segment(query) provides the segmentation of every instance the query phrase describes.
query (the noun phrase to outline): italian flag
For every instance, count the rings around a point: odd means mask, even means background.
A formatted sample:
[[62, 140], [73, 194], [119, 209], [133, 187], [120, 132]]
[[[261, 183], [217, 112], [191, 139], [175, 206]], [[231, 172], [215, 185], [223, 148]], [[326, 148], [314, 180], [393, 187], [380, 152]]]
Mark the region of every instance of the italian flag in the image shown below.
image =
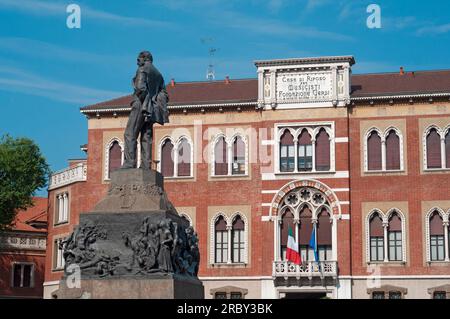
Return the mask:
[[293, 235], [292, 229], [289, 225], [288, 234], [288, 238], [286, 256], [287, 260], [295, 264], [300, 265], [301, 263], [301, 258], [299, 252], [298, 246]]

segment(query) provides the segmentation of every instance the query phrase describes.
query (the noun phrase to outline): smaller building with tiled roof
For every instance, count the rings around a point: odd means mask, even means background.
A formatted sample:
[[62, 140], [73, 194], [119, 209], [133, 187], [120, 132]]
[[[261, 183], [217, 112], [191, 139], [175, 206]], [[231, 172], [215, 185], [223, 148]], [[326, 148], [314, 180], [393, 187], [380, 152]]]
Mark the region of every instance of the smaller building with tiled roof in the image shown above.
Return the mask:
[[19, 211], [9, 230], [0, 233], [0, 298], [42, 298], [45, 266], [45, 256], [47, 233], [47, 215], [48, 199], [41, 197], [33, 197], [33, 206], [25, 210]]

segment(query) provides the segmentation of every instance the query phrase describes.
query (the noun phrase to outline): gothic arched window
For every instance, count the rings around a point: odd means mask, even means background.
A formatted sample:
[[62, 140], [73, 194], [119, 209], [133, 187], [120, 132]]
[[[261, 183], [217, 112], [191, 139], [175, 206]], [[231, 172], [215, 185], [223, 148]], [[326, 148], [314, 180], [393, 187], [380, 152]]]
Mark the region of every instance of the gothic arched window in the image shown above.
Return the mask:
[[235, 263], [240, 263], [244, 262], [244, 253], [245, 241], [244, 236], [245, 226], [244, 222], [240, 216], [238, 216], [240, 215], [236, 216], [232, 224], [232, 262]]
[[375, 171], [382, 170], [382, 163], [381, 138], [378, 133], [374, 129], [369, 135], [367, 139], [367, 152], [368, 170], [371, 171]]
[[435, 128], [432, 128], [429, 132], [426, 139], [427, 159], [427, 168], [431, 169], [436, 168], [442, 168], [441, 153], [441, 140], [440, 136], [438, 132]]
[[228, 260], [228, 235], [227, 224], [223, 216], [219, 216], [215, 223], [215, 263], [226, 263]]
[[121, 167], [122, 163], [122, 149], [118, 141], [114, 141], [111, 145], [109, 149], [108, 177], [110, 177], [112, 172], [117, 169]]
[[322, 128], [316, 137], [315, 153], [316, 169], [318, 171], [330, 171], [330, 138], [326, 130]]
[[219, 176], [222, 175], [228, 175], [228, 163], [227, 144], [224, 137], [220, 137], [217, 141], [214, 147], [214, 163], [215, 167], [214, 173]]
[[313, 155], [312, 148], [312, 144], [311, 137], [306, 129], [304, 129], [299, 136], [298, 141], [298, 170], [301, 171], [311, 171], [312, 169], [312, 159]]
[[384, 261], [384, 233], [382, 217], [378, 213], [374, 213], [371, 217], [369, 222], [370, 242], [370, 261]]
[[386, 138], [386, 169], [389, 170], [399, 170], [401, 169], [400, 160], [400, 139], [395, 130], [390, 130]]
[[170, 140], [171, 139], [166, 139], [162, 145], [161, 152], [161, 174], [165, 177], [173, 177], [174, 175], [174, 158], [173, 154], [174, 150], [174, 146]]
[[178, 147], [178, 159], [177, 176], [181, 176], [182, 177], [187, 176], [191, 176], [191, 147], [186, 138], [182, 138], [179, 142]]
[[240, 136], [238, 136], [233, 140], [232, 151], [232, 174], [235, 175], [240, 175], [245, 174], [245, 144]]
[[290, 130], [286, 130], [283, 134], [280, 139], [280, 172], [293, 172], [295, 167], [295, 148], [293, 135], [288, 131]]

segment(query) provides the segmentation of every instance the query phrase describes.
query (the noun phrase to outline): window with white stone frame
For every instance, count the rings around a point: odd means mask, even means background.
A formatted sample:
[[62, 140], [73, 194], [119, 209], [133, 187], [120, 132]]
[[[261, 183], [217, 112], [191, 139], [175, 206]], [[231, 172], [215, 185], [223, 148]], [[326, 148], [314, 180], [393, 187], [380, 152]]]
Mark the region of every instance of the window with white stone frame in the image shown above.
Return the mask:
[[193, 144], [189, 137], [185, 136], [181, 136], [175, 142], [171, 137], [167, 136], [160, 140], [160, 143], [158, 149], [158, 169], [165, 178], [193, 178], [193, 167], [194, 159]]
[[34, 280], [35, 264], [26, 262], [12, 262], [11, 281], [11, 288], [30, 288], [34, 287]]
[[53, 270], [56, 271], [62, 270], [64, 269], [65, 261], [63, 257], [63, 250], [61, 246], [63, 241], [64, 241], [64, 238], [58, 238], [53, 241], [53, 260], [52, 264], [53, 266]]
[[312, 233], [314, 227], [316, 230], [316, 235], [318, 255], [320, 261], [333, 261], [335, 257], [333, 253], [333, 225], [335, 225], [331, 212], [332, 210], [325, 194], [315, 189], [307, 187], [303, 187], [298, 189], [294, 189], [286, 195], [279, 209], [279, 213], [278, 230], [276, 235], [278, 247], [275, 253], [276, 260], [282, 261], [286, 261], [286, 255], [289, 232], [290, 228], [297, 243], [302, 262], [315, 261], [315, 257], [314, 252], [309, 245]]
[[275, 158], [275, 172], [283, 174], [335, 172], [335, 144], [334, 123], [327, 122], [313, 123], [301, 123], [279, 124], [275, 126], [276, 137]]
[[446, 213], [440, 208], [437, 207], [432, 209], [427, 213], [426, 218], [425, 225], [426, 229], [427, 251], [427, 261], [431, 263], [434, 262], [450, 262], [449, 241], [449, 220], [450, 210]]
[[450, 125], [445, 128], [442, 128], [438, 126], [433, 124], [428, 127], [424, 132], [422, 141], [423, 149], [423, 160], [424, 170], [428, 171], [439, 170], [450, 170]]
[[110, 180], [111, 172], [121, 167], [124, 161], [124, 143], [118, 137], [114, 137], [110, 140], [109, 140], [105, 147], [105, 165], [104, 163], [105, 170], [104, 172], [105, 180]]
[[387, 128], [383, 132], [374, 126], [365, 133], [364, 140], [364, 172], [395, 172], [404, 170], [403, 136], [401, 132], [398, 128], [392, 127]]
[[366, 220], [366, 257], [367, 263], [373, 263], [406, 262], [406, 242], [405, 237], [406, 231], [404, 214], [398, 209], [394, 208], [385, 213], [379, 209], [375, 209], [368, 214]]
[[212, 152], [211, 155], [212, 160], [211, 165], [211, 176], [215, 176], [219, 177], [224, 176], [248, 176], [248, 143], [246, 137], [241, 134], [235, 134], [232, 136], [226, 136], [222, 133], [216, 136], [213, 140], [211, 147]]
[[211, 227], [211, 264], [247, 264], [247, 252], [248, 248], [247, 243], [247, 238], [248, 234], [246, 217], [240, 213], [236, 213], [230, 218], [220, 213], [212, 220]]
[[68, 192], [61, 192], [63, 193], [58, 193], [55, 197], [55, 205], [54, 224], [57, 225], [69, 222], [69, 213], [70, 209], [69, 194]]

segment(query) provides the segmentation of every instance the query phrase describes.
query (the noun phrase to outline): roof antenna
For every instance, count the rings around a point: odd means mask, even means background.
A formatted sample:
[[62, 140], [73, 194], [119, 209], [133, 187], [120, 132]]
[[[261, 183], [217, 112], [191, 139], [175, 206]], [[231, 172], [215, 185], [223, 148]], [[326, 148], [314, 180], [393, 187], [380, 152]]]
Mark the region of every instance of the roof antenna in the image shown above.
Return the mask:
[[[218, 50], [217, 48], [210, 46], [208, 50], [209, 56], [209, 61], [206, 74], [206, 79], [209, 81], [214, 81], [215, 79], [215, 66], [213, 62], [213, 59], [214, 55]], [[202, 45], [203, 44], [205, 44], [214, 42], [214, 38], [210, 38], [201, 38]]]

